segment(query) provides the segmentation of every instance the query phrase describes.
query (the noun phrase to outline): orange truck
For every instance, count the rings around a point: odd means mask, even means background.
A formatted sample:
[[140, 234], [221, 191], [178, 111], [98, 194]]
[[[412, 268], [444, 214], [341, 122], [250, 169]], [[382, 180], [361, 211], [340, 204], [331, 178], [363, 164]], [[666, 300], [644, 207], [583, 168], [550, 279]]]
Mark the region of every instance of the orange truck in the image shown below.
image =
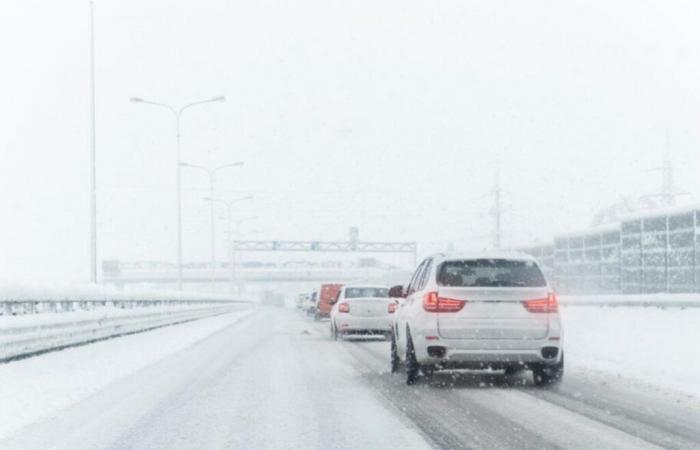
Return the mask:
[[330, 317], [330, 312], [332, 308], [332, 303], [337, 296], [343, 285], [339, 283], [326, 283], [321, 285], [320, 289], [318, 291], [318, 298], [316, 306], [316, 312], [314, 316], [315, 320], [319, 320], [323, 317]]

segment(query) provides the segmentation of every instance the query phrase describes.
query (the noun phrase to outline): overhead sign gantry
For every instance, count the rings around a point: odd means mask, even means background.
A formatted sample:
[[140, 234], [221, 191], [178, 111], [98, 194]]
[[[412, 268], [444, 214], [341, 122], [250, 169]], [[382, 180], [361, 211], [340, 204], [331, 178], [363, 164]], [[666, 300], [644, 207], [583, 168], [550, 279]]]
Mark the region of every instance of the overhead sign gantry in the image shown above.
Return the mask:
[[407, 253], [412, 254], [415, 262], [417, 249], [417, 244], [414, 242], [374, 242], [360, 241], [357, 228], [350, 228], [350, 240], [346, 241], [300, 241], [278, 240], [239, 240], [233, 241], [233, 251], [238, 252], [345, 252], [370, 253]]

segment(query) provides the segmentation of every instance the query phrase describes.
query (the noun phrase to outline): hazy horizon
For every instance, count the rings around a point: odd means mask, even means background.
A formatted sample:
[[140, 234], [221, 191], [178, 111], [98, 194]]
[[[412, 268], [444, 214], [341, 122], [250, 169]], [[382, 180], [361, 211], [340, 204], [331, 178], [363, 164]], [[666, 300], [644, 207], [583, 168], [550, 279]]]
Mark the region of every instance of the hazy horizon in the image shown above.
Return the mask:
[[[177, 106], [222, 94], [228, 100], [195, 108], [182, 115], [182, 160], [210, 167], [241, 160], [246, 166], [219, 172], [217, 197], [256, 196], [236, 209], [237, 216], [260, 216], [242, 228], [254, 239], [344, 240], [350, 226], [359, 226], [362, 239], [417, 241], [422, 253], [454, 244], [457, 248], [482, 248], [491, 244], [492, 220], [489, 215], [496, 162], [500, 160], [503, 192], [503, 246], [518, 246], [547, 241], [556, 233], [586, 229], [597, 210], [621, 200], [659, 191], [661, 166], [666, 130], [670, 130], [676, 182], [685, 203], [699, 198], [700, 99], [699, 4], [692, 2], [425, 2], [264, 1], [233, 5], [225, 0], [122, 2], [98, 0], [96, 4], [96, 44], [99, 260], [175, 260], [175, 133], [173, 119], [165, 110], [128, 101], [133, 95]], [[86, 279], [88, 275], [89, 101], [88, 0], [54, 3], [31, 1], [1, 5], [0, 32], [6, 68], [2, 71], [0, 201], [5, 220], [0, 223], [1, 278]], [[208, 179], [200, 172], [183, 168], [185, 260], [207, 260], [209, 255]], [[225, 258], [224, 221], [217, 221], [217, 253]]]

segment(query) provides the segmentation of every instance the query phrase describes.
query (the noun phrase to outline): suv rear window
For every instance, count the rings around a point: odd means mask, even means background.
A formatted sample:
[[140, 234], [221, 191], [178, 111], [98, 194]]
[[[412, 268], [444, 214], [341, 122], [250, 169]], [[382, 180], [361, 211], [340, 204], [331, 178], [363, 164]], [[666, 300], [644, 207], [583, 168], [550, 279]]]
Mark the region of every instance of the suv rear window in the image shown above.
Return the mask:
[[541, 287], [546, 286], [545, 278], [535, 262], [529, 261], [498, 259], [475, 259], [473, 260], [465, 260], [447, 261], [442, 264], [438, 276], [438, 285], [456, 287]]

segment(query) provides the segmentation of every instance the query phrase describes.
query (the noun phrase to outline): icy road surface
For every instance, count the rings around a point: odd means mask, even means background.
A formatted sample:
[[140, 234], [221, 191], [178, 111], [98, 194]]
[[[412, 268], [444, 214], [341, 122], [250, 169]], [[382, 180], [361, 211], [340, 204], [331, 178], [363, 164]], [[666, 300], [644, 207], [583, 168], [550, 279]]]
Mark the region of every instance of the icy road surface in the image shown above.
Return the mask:
[[655, 389], [617, 377], [607, 377], [589, 370], [569, 370], [562, 385], [548, 390], [536, 389], [526, 375], [509, 382], [500, 374], [438, 374], [430, 381], [407, 387], [402, 376], [388, 373], [388, 343], [368, 340], [331, 342], [327, 322], [314, 322], [288, 309], [269, 309], [256, 312], [186, 348], [105, 387], [101, 391], [46, 420], [20, 430], [0, 444], [1, 449], [319, 449], [515, 448], [519, 449], [564, 448], [698, 448], [700, 444], [700, 409], [696, 398]]

